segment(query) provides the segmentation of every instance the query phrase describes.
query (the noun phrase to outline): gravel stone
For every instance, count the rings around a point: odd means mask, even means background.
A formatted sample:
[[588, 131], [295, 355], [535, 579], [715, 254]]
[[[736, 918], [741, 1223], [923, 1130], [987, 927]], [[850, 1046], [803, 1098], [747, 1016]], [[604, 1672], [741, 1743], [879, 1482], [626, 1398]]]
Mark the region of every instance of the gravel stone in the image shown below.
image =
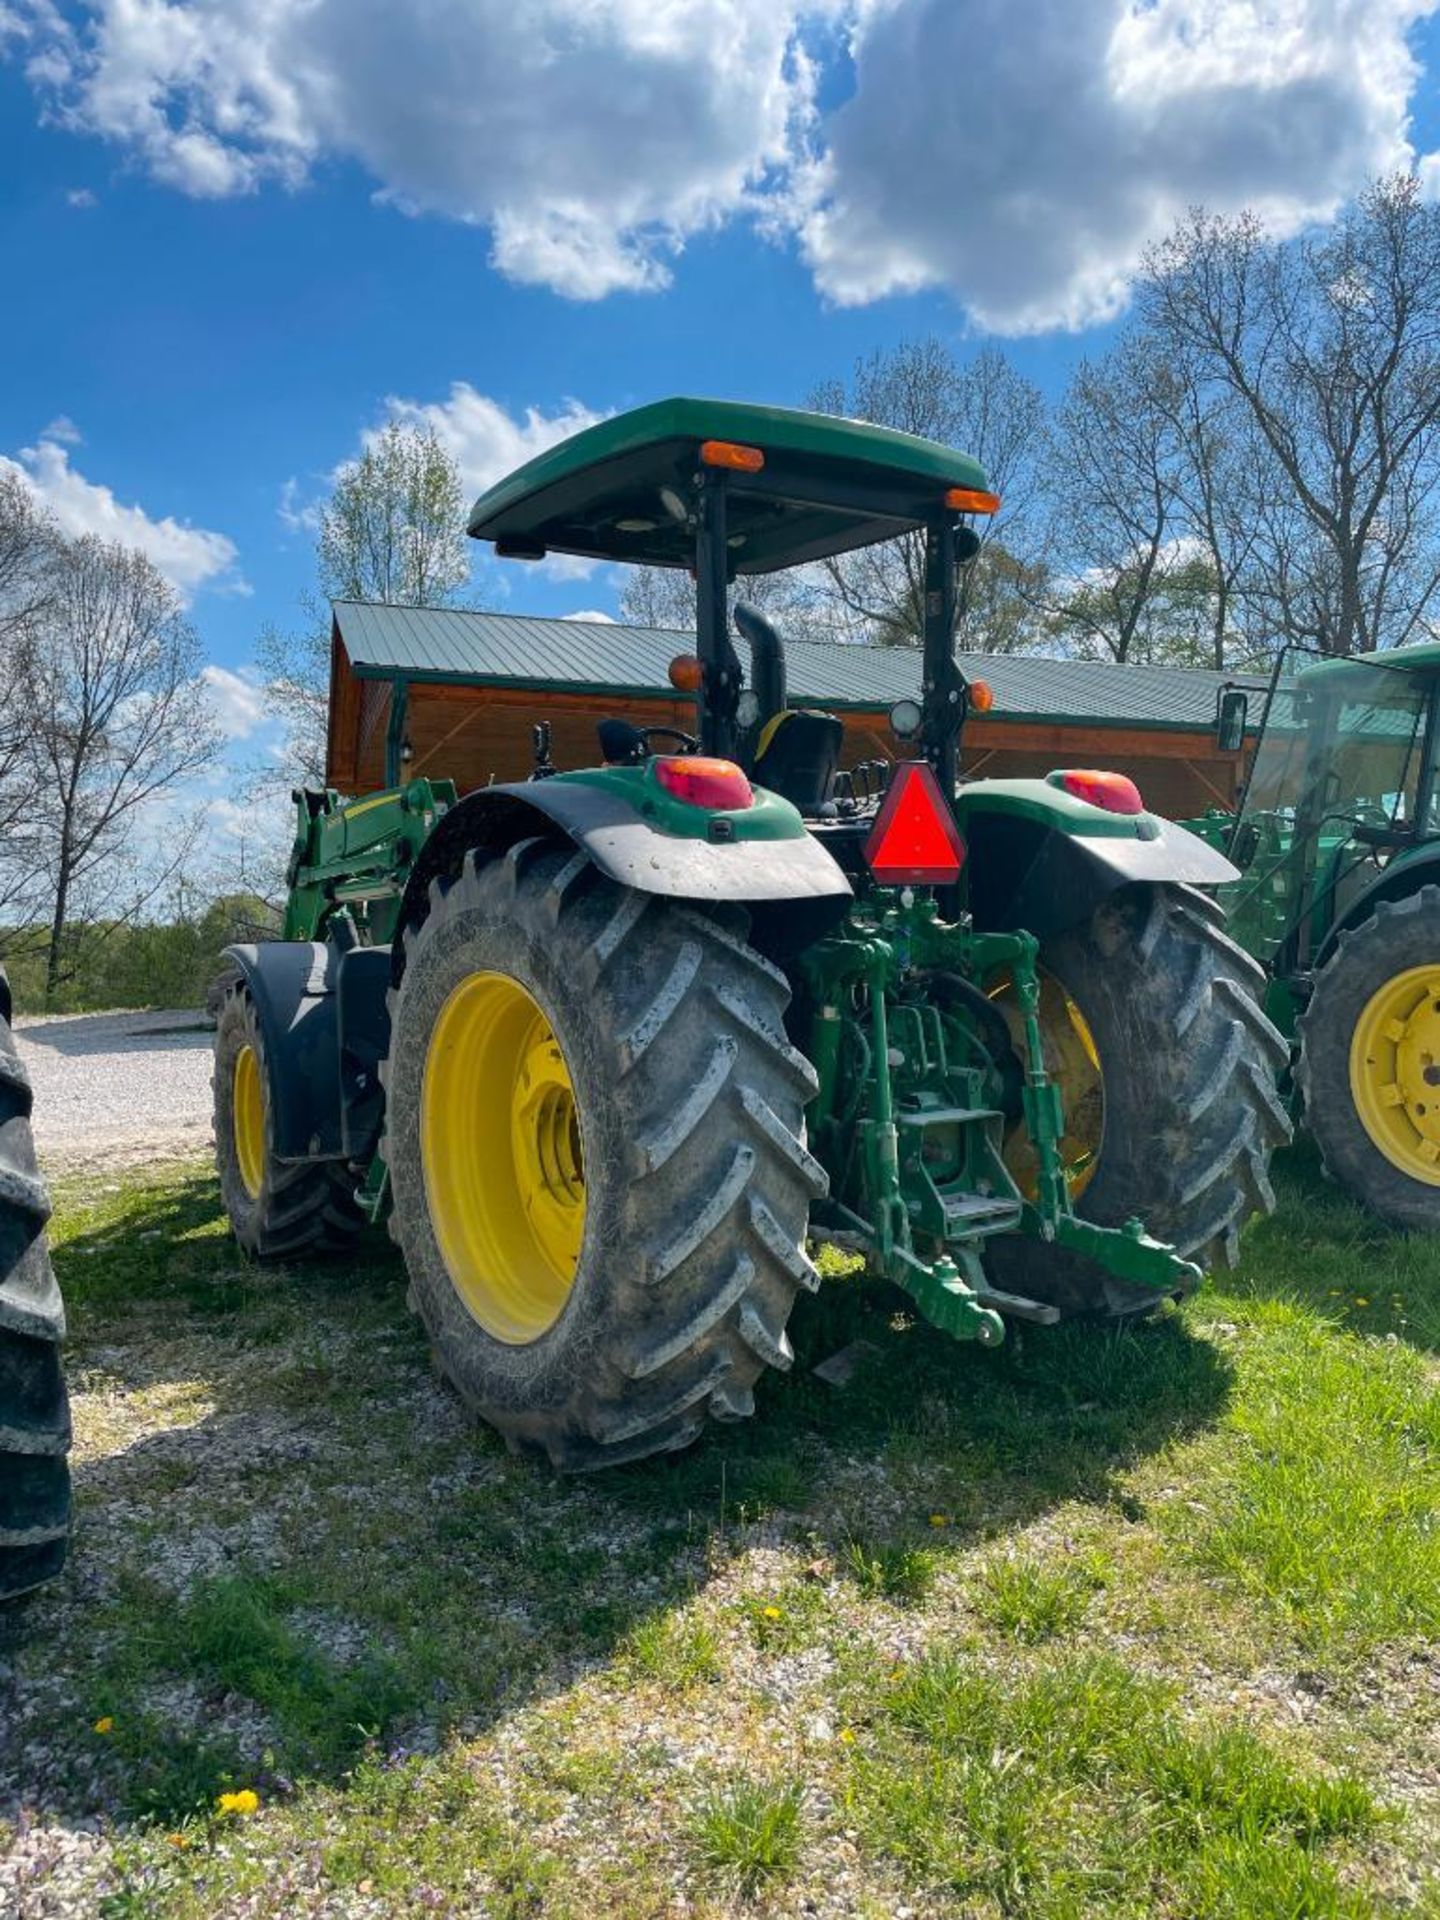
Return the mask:
[[191, 1009], [19, 1019], [16, 1029], [18, 1048], [35, 1090], [34, 1133], [42, 1159], [51, 1172], [84, 1166], [101, 1157], [112, 1170], [151, 1159], [206, 1150], [212, 1141], [211, 1093], [212, 1035], [201, 1016]]

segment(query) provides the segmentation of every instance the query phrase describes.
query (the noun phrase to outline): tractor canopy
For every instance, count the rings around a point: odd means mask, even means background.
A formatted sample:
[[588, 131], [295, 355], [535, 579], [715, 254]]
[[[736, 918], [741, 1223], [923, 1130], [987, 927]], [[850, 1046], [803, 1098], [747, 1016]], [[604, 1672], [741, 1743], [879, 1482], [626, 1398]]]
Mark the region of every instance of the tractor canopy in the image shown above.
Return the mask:
[[1302, 669], [1296, 677], [1299, 685], [1307, 689], [1317, 690], [1333, 682], [1343, 682], [1347, 675], [1355, 676], [1367, 669], [1379, 668], [1392, 672], [1432, 675], [1440, 672], [1440, 641], [1428, 641], [1405, 646], [1322, 660]]
[[854, 420], [772, 406], [678, 397], [640, 407], [580, 432], [522, 466], [479, 498], [468, 520], [469, 535], [495, 542], [501, 556], [538, 559], [556, 551], [624, 563], [693, 569], [696, 550], [692, 500], [697, 470], [724, 472], [728, 484], [727, 557], [730, 574], [765, 574], [885, 540], [949, 514], [993, 511], [998, 504], [980, 464], [961, 452], [918, 436]]

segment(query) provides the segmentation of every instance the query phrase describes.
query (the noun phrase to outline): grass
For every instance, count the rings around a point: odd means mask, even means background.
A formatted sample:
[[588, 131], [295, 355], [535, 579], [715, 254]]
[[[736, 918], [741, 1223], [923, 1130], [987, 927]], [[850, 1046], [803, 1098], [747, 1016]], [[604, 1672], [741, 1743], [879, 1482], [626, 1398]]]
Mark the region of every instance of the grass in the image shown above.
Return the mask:
[[980, 1618], [1000, 1633], [1031, 1644], [1055, 1637], [1079, 1628], [1086, 1617], [1094, 1591], [1105, 1583], [1103, 1574], [1093, 1560], [1080, 1566], [1050, 1562], [1035, 1555], [1002, 1558], [986, 1566], [981, 1573], [975, 1604]]
[[1221, 1724], [1194, 1730], [1174, 1716], [1174, 1688], [1138, 1675], [1112, 1656], [1068, 1655], [1004, 1677], [971, 1658], [941, 1653], [925, 1659], [871, 1703], [871, 1736], [857, 1754], [847, 1791], [847, 1807], [872, 1844], [893, 1856], [913, 1883], [1042, 1920], [1100, 1908], [1224, 1916], [1240, 1913], [1339, 1915], [1373, 1910], [1343, 1883], [1336, 1861], [1382, 1832], [1387, 1815], [1361, 1780], [1298, 1765], [1245, 1727]]
[[697, 1859], [712, 1877], [745, 1893], [753, 1893], [762, 1883], [789, 1875], [796, 1863], [800, 1851], [802, 1794], [798, 1784], [777, 1785], [760, 1781], [741, 1780], [706, 1797], [690, 1820], [690, 1841]]
[[[955, 1346], [832, 1253], [821, 1293], [796, 1309], [794, 1370], [761, 1386], [757, 1416], [677, 1458], [568, 1482], [511, 1459], [438, 1385], [382, 1235], [341, 1269], [255, 1270], [235, 1257], [208, 1172], [189, 1166], [76, 1182], [60, 1194], [54, 1242], [70, 1315], [78, 1531], [68, 1579], [0, 1621], [0, 1904], [49, 1887], [48, 1830], [98, 1822], [99, 1838], [63, 1889], [77, 1911], [154, 1916], [473, 1913], [639, 1920], [670, 1912], [883, 1916], [1255, 1916], [1440, 1915], [1440, 1793], [1433, 1710], [1440, 1676], [1440, 1244], [1388, 1237], [1325, 1189], [1302, 1151], [1281, 1166], [1281, 1212], [1247, 1233], [1242, 1267], [1148, 1326], [1022, 1330], [995, 1353]], [[817, 1361], [857, 1345], [861, 1360], [843, 1391], [814, 1378]]]

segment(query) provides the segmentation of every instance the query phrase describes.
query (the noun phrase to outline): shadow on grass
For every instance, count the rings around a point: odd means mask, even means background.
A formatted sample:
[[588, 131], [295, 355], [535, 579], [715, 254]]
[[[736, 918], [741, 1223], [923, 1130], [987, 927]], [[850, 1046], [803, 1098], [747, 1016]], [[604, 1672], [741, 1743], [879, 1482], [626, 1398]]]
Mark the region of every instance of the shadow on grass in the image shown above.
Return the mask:
[[1440, 1352], [1440, 1235], [1402, 1233], [1385, 1226], [1324, 1177], [1313, 1142], [1304, 1137], [1272, 1164], [1279, 1205], [1271, 1217], [1251, 1223], [1244, 1244], [1244, 1259], [1237, 1274], [1224, 1278], [1223, 1290], [1243, 1297], [1289, 1301], [1366, 1335], [1393, 1335], [1426, 1352]]
[[[16, 1794], [73, 1813], [175, 1821], [242, 1783], [275, 1793], [294, 1780], [341, 1780], [365, 1752], [431, 1747], [450, 1727], [476, 1731], [506, 1711], [563, 1690], [701, 1590], [727, 1554], [773, 1531], [841, 1548], [859, 1523], [876, 1544], [953, 1546], [1023, 1525], [1064, 1499], [1125, 1503], [1118, 1477], [1142, 1456], [1218, 1419], [1230, 1391], [1227, 1361], [1171, 1313], [1136, 1328], [1023, 1330], [996, 1352], [960, 1346], [914, 1318], [900, 1293], [856, 1278], [829, 1282], [794, 1315], [795, 1369], [761, 1384], [755, 1420], [719, 1430], [686, 1455], [569, 1481], [509, 1458], [493, 1433], [469, 1424], [431, 1374], [421, 1329], [406, 1310], [402, 1267], [376, 1232], [342, 1266], [257, 1269], [242, 1262], [222, 1222], [214, 1177], [187, 1172], [132, 1187], [83, 1213], [61, 1210], [54, 1252], [72, 1323], [72, 1378], [144, 1435], [101, 1431], [99, 1456], [76, 1465], [77, 1538], [68, 1579], [0, 1626], [21, 1668], [84, 1704], [70, 1727], [31, 1714], [16, 1752], [0, 1740], [0, 1803]], [[816, 1362], [859, 1341], [864, 1355], [848, 1387], [838, 1391], [813, 1376]]]

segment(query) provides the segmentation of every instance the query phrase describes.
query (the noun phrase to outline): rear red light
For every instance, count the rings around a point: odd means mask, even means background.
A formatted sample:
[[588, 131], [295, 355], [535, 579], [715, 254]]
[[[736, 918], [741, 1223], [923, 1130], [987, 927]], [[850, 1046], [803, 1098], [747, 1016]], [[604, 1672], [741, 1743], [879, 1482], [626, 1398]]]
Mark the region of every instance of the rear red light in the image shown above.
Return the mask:
[[711, 810], [742, 810], [750, 808], [754, 801], [751, 785], [740, 767], [727, 759], [689, 755], [654, 758], [650, 763], [656, 781], [672, 796], [690, 805]]
[[1053, 771], [1047, 775], [1047, 783], [1060, 788], [1074, 797], [1103, 810], [1122, 815], [1136, 815], [1145, 811], [1143, 800], [1137, 786], [1128, 776], [1110, 771], [1066, 769]]
[[881, 885], [950, 884], [957, 879], [965, 858], [965, 845], [930, 767], [923, 762], [906, 762], [897, 768], [865, 845], [865, 859], [876, 881]]

